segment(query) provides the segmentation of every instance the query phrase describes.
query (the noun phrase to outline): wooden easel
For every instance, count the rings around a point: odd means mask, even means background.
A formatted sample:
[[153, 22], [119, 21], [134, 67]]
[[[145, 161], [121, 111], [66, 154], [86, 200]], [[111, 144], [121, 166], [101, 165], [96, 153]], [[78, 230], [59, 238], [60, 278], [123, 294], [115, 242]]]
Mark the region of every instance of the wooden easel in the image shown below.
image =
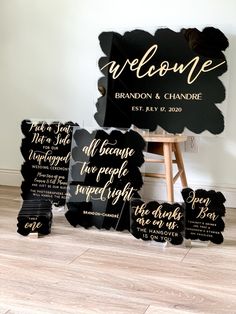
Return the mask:
[[[144, 176], [158, 178], [163, 178], [166, 180], [167, 188], [167, 198], [169, 202], [174, 202], [174, 185], [177, 179], [180, 177], [183, 188], [187, 186], [187, 182], [181, 150], [179, 144], [187, 140], [187, 136], [182, 135], [152, 134], [143, 136], [147, 143], [147, 152], [159, 155], [163, 155], [164, 159], [154, 159], [146, 158], [145, 161], [149, 163], [163, 163], [165, 166], [165, 173], [144, 173]], [[173, 164], [177, 164], [178, 171], [174, 177], [173, 175]], [[172, 158], [172, 153], [174, 153], [175, 159]]]

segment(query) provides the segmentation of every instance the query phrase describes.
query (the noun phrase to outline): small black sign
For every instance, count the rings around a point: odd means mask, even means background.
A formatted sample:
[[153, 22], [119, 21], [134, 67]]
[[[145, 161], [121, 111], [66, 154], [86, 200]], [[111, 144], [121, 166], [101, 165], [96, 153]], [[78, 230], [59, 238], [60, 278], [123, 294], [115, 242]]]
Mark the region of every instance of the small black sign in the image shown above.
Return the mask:
[[169, 242], [175, 245], [181, 244], [183, 241], [184, 219], [184, 209], [180, 204], [176, 203], [172, 204], [166, 203], [161, 203], [161, 204], [156, 201], [145, 202], [140, 199], [136, 199], [131, 202], [132, 221], [131, 228], [131, 232], [135, 238], [146, 240], [153, 240], [159, 242]]
[[179, 33], [167, 28], [158, 29], [154, 35], [142, 30], [134, 30], [121, 35], [115, 32], [102, 32], [99, 37], [101, 48], [105, 55], [99, 59], [99, 67], [104, 76], [98, 80], [98, 88], [102, 95], [97, 102], [97, 112], [94, 117], [100, 126], [128, 128], [133, 124], [139, 128], [146, 129], [153, 131], [159, 126], [171, 133], [182, 133], [185, 127], [195, 133], [200, 133], [206, 130], [214, 134], [220, 134], [224, 129], [224, 118], [221, 111], [217, 106], [225, 100], [225, 89], [219, 77], [227, 71], [226, 58], [222, 52], [228, 47], [228, 40], [220, 30], [213, 27], [207, 27], [201, 31], [195, 28], [182, 29]]
[[184, 199], [186, 207], [186, 218], [185, 235], [186, 239], [196, 240], [197, 239], [204, 241], [210, 241], [216, 244], [222, 243], [224, 239], [222, 233], [224, 229], [225, 225], [222, 218], [225, 214], [225, 208], [224, 203], [226, 200], [221, 192], [217, 192], [212, 190], [208, 191], [202, 189], [194, 190], [187, 188], [182, 191], [182, 195]]
[[24, 200], [21, 208], [17, 218], [18, 221], [17, 226], [18, 227], [17, 232], [22, 235], [26, 236], [31, 233], [37, 233], [42, 235], [46, 235], [51, 232], [52, 218], [52, 205], [50, 201], [32, 199], [34, 200]]
[[129, 216], [129, 204], [132, 197], [136, 197], [143, 184], [142, 176], [139, 169], [144, 161], [143, 151], [145, 146], [145, 141], [138, 133], [131, 130], [124, 132], [113, 130], [109, 133], [103, 130], [96, 130], [91, 133], [84, 129], [77, 128], [73, 135], [74, 141], [74, 146], [72, 150], [72, 161], [70, 166], [69, 191], [70, 196], [67, 203], [68, 211], [65, 216], [73, 226], [80, 225], [87, 228], [93, 226], [108, 229], [113, 228], [117, 230], [129, 229], [130, 225]]
[[21, 186], [22, 193], [22, 197], [24, 200], [33, 199], [44, 199], [49, 200], [56, 204], [61, 205], [65, 204], [68, 176], [69, 165], [71, 154], [71, 141], [73, 125], [75, 125], [71, 122], [64, 123], [58, 122], [48, 123], [44, 121], [36, 122], [28, 120], [23, 120], [21, 126], [22, 132], [25, 137], [22, 141], [21, 151], [25, 161], [21, 168], [21, 172], [24, 179]]

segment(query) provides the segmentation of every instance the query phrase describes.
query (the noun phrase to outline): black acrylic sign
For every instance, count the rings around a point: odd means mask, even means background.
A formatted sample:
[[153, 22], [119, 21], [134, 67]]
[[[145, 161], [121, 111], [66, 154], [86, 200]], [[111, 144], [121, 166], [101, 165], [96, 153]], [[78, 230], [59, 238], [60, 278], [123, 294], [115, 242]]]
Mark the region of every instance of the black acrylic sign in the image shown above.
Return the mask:
[[167, 28], [157, 29], [154, 35], [141, 30], [126, 32], [123, 36], [115, 32], [102, 32], [99, 37], [101, 48], [105, 55], [99, 59], [99, 67], [104, 76], [98, 80], [98, 88], [102, 95], [97, 102], [97, 112], [94, 117], [100, 126], [111, 127], [122, 127], [127, 128], [132, 125], [153, 131], [159, 126], [170, 133], [182, 133], [186, 127], [193, 132], [198, 134], [206, 130], [214, 134], [220, 134], [224, 129], [224, 118], [220, 109], [216, 106], [225, 100], [225, 89], [219, 77], [227, 71], [226, 58], [222, 52], [228, 47], [228, 40], [220, 30], [212, 27], [206, 27], [202, 32], [194, 28], [186, 29], [176, 32]]
[[21, 126], [22, 132], [25, 137], [22, 141], [21, 151], [25, 161], [21, 168], [21, 172], [24, 179], [21, 186], [22, 193], [22, 197], [24, 200], [33, 199], [45, 199], [59, 205], [65, 204], [67, 189], [68, 173], [71, 154], [71, 141], [73, 126], [74, 124], [70, 122], [64, 123], [58, 122], [48, 123], [44, 121], [36, 122], [28, 120], [23, 120]]
[[186, 207], [186, 216], [185, 235], [186, 239], [208, 241], [218, 244], [222, 243], [224, 239], [222, 233], [225, 226], [224, 222], [222, 218], [225, 214], [225, 205], [224, 207], [225, 198], [221, 192], [217, 192], [212, 190], [208, 191], [202, 189], [194, 190], [187, 188], [182, 191], [182, 195], [184, 199]]
[[68, 210], [66, 214], [67, 220], [74, 226], [80, 225], [86, 228], [93, 226], [108, 229], [112, 228], [119, 230], [129, 229], [130, 225], [129, 203], [133, 196], [138, 196], [138, 192], [141, 188], [143, 184], [142, 176], [139, 168], [144, 162], [143, 150], [145, 146], [144, 140], [138, 133], [131, 130], [124, 132], [113, 130], [109, 133], [103, 130], [96, 130], [90, 133], [88, 130], [78, 128], [73, 135], [74, 141], [72, 152], [72, 160], [70, 168], [69, 187], [69, 198], [67, 204]]
[[140, 199], [136, 199], [131, 201], [131, 211], [132, 215], [131, 220], [131, 232], [133, 236], [139, 239], [146, 240], [153, 240], [157, 242], [168, 242], [175, 245], [180, 245], [183, 241], [184, 219], [184, 209], [180, 204], [176, 203], [172, 204], [166, 203], [160, 203], [156, 201], [145, 202]]
[[24, 200], [21, 208], [17, 218], [18, 223], [17, 224], [17, 232], [22, 235], [26, 236], [31, 233], [37, 233], [42, 235], [46, 235], [51, 232], [52, 218], [52, 205], [50, 201], [33, 199], [34, 200]]

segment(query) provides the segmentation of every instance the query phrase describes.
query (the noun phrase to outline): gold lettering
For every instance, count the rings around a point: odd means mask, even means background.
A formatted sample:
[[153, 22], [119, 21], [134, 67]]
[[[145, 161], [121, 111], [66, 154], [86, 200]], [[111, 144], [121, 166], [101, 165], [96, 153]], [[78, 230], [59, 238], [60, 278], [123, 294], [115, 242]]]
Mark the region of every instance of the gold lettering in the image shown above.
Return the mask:
[[151, 77], [157, 74], [160, 76], [165, 76], [169, 70], [175, 73], [178, 72], [182, 75], [186, 70], [190, 70], [187, 76], [187, 83], [192, 84], [200, 75], [200, 74], [212, 71], [217, 68], [224, 64], [227, 61], [224, 61], [212, 66], [212, 60], [208, 60], [203, 63], [198, 71], [196, 73], [197, 64], [198, 66], [201, 57], [197, 56], [192, 59], [186, 64], [181, 64], [175, 63], [173, 67], [170, 66], [169, 62], [165, 60], [160, 63], [159, 67], [154, 66], [156, 65], [151, 65], [146, 72], [142, 73], [143, 67], [146, 64], [152, 59], [156, 52], [158, 48], [157, 43], [148, 49], [143, 56], [140, 61], [136, 58], [132, 60], [127, 59], [122, 66], [115, 61], [111, 61], [104, 65], [101, 69], [102, 70], [108, 66], [108, 72], [112, 74], [112, 79], [117, 79], [122, 73], [128, 64], [130, 71], [135, 72], [137, 78]]
[[187, 203], [192, 203], [191, 208], [194, 209], [195, 209], [195, 204], [203, 204], [207, 207], [210, 203], [211, 202], [210, 198], [199, 198], [195, 196], [195, 191], [191, 191], [189, 194], [188, 198], [186, 200]]
[[42, 223], [40, 222], [36, 222], [37, 221], [33, 222], [27, 222], [24, 227], [26, 228], [24, 229], [31, 229], [33, 231], [41, 227], [42, 225]]
[[97, 182], [101, 181], [100, 180], [100, 176], [101, 174], [110, 175], [110, 177], [109, 181], [112, 183], [114, 179], [114, 177], [116, 174], [118, 179], [122, 177], [127, 175], [129, 171], [128, 170], [126, 167], [128, 163], [127, 159], [126, 161], [123, 162], [120, 168], [106, 167], [100, 167], [97, 174], [96, 181]]
[[152, 216], [153, 214], [154, 218], [158, 218], [161, 219], [167, 217], [168, 220], [174, 219], [175, 220], [180, 220], [183, 216], [180, 211], [180, 207], [176, 207], [174, 211], [162, 211], [163, 207], [161, 204], [158, 208], [152, 211]]
[[[136, 191], [137, 190], [132, 187], [130, 182], [127, 183], [122, 190], [120, 189], [115, 189], [117, 188], [111, 189], [110, 186], [110, 181], [109, 181], [103, 186], [105, 187], [82, 186], [78, 184], [75, 191], [75, 195], [82, 194], [86, 195], [86, 202], [90, 201], [90, 199], [95, 199], [93, 200], [100, 199], [101, 201], [105, 201], [108, 199], [113, 199], [111, 203], [113, 205], [117, 203], [122, 196], [123, 201], [130, 201], [133, 195], [134, 191]], [[98, 195], [98, 197], [94, 196]]]
[[[153, 75], [152, 70], [156, 69], [154, 65], [151, 66], [147, 72], [142, 75], [141, 76], [140, 71], [143, 65], [145, 65], [154, 55], [158, 47], [158, 45], [154, 45], [150, 47], [144, 55], [142, 59], [140, 61], [139, 65], [138, 65], [136, 74], [137, 78], [141, 78], [146, 76], [147, 74], [149, 77], [154, 75], [155, 73], [155, 71]], [[149, 56], [150, 52], [152, 54]]]
[[89, 163], [85, 162], [83, 162], [82, 165], [80, 172], [80, 175], [84, 175], [82, 174], [86, 173], [90, 174], [88, 173], [94, 173], [96, 172], [98, 168], [95, 166], [89, 166]]
[[136, 222], [143, 226], [147, 225], [151, 223], [151, 220], [149, 219], [145, 220], [142, 216], [142, 218], [137, 218]]
[[200, 211], [196, 218], [198, 218], [203, 219], [207, 217], [208, 218], [212, 220], [213, 221], [218, 220], [216, 219], [220, 216], [218, 214], [217, 216], [214, 212], [212, 213], [208, 212], [209, 210], [209, 208], [207, 207], [202, 207], [201, 206]]
[[70, 139], [70, 134], [68, 134], [64, 137], [62, 137], [61, 133], [58, 133], [56, 139], [53, 143], [53, 145], [57, 145], [61, 144], [65, 146], [66, 145], [70, 144], [71, 140]]
[[99, 150], [99, 152], [100, 156], [105, 155], [114, 155], [118, 157], [118, 156], [122, 159], [127, 159], [127, 158], [132, 156], [135, 152], [134, 149], [132, 149], [128, 147], [120, 149], [121, 148], [113, 147], [107, 147], [107, 145], [115, 146], [117, 143], [117, 141], [116, 141], [113, 143], [112, 143], [107, 140], [105, 140], [102, 144]]
[[146, 210], [146, 205], [144, 202], [141, 206], [137, 206], [135, 209], [134, 214], [135, 216], [140, 215], [142, 216], [140, 217], [142, 217], [149, 214], [150, 212], [147, 208]]
[[58, 123], [57, 125], [57, 129], [53, 132], [56, 134], [58, 134], [60, 132], [64, 132], [68, 134], [69, 134], [70, 130], [71, 130], [71, 126], [69, 125], [66, 126], [60, 123]]
[[[102, 71], [105, 67], [109, 67], [109, 73], [113, 74], [112, 75], [113, 80], [114, 79], [118, 78], [123, 71], [126, 66], [127, 63], [128, 65], [128, 62], [131, 66], [132, 62], [130, 63], [129, 59], [127, 59], [124, 64], [122, 68], [120, 69], [120, 66], [118, 63], [116, 66], [116, 61], [111, 61], [109, 62], [101, 68]], [[132, 70], [132, 65], [131, 68]], [[137, 58], [136, 60], [138, 60]], [[120, 70], [119, 72], [119, 68]]]
[[61, 156], [51, 155], [53, 154], [52, 150], [47, 150], [46, 152], [40, 151], [35, 151], [31, 149], [30, 148], [28, 160], [36, 160], [40, 166], [42, 162], [50, 162], [48, 163], [52, 166], [57, 166], [60, 162], [64, 162], [66, 164], [69, 162], [70, 158], [70, 152], [65, 156]]
[[101, 140], [99, 139], [94, 139], [90, 144], [89, 146], [84, 146], [82, 150], [87, 156], [92, 156], [92, 158], [95, 154], [97, 150], [97, 146], [98, 146]]

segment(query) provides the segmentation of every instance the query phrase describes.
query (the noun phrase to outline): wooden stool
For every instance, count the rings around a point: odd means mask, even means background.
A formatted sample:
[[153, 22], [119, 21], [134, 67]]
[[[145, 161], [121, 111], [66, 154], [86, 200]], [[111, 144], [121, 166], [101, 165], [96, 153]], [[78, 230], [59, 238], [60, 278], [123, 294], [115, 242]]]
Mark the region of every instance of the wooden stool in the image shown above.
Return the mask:
[[[179, 143], [187, 141], [187, 136], [179, 135], [170, 135], [154, 134], [144, 135], [144, 140], [148, 143], [147, 148], [147, 152], [164, 156], [164, 159], [154, 159], [146, 158], [145, 161], [149, 163], [165, 163], [165, 173], [144, 173], [144, 176], [158, 178], [163, 178], [166, 180], [167, 188], [167, 198], [169, 202], [174, 202], [174, 184], [179, 177], [180, 177], [183, 188], [187, 186], [187, 182], [181, 150], [180, 151]], [[177, 165], [178, 171], [177, 173], [173, 178], [173, 163]], [[172, 159], [172, 151], [175, 156], [175, 160]]]

